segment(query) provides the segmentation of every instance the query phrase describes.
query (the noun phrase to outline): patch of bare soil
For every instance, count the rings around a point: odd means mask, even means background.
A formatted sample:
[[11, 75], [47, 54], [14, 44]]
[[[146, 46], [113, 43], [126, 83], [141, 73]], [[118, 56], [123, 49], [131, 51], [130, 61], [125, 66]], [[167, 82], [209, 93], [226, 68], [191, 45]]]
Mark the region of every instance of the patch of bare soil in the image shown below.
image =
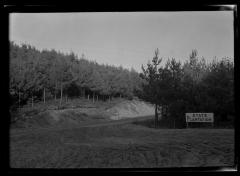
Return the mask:
[[89, 108], [75, 108], [73, 109], [52, 110], [47, 110], [39, 113], [35, 115], [29, 116], [22, 118], [15, 123], [11, 124], [13, 128], [30, 128], [47, 127], [58, 126], [67, 127], [73, 125], [71, 126], [76, 126], [85, 122], [89, 122], [89, 123], [93, 122], [106, 121], [109, 119], [105, 112], [102, 110], [95, 108], [91, 108], [89, 111]]
[[124, 118], [128, 118], [145, 116], [154, 115], [155, 110], [153, 105], [150, 104], [142, 101], [136, 100], [129, 101], [127, 100], [117, 104], [111, 108], [110, 108], [106, 111], [108, 112], [111, 119], [116, 120], [122, 119]]

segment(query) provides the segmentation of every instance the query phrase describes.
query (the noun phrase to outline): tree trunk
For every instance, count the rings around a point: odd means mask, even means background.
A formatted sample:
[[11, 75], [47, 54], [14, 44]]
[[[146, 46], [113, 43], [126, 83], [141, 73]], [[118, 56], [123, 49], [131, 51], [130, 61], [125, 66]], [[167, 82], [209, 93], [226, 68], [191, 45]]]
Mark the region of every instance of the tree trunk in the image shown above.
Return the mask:
[[85, 88], [83, 88], [83, 90], [82, 95], [84, 99], [85, 97]]
[[155, 128], [158, 128], [158, 117], [157, 108], [157, 104], [155, 104]]
[[44, 90], [43, 94], [44, 92], [44, 105], [45, 103], [45, 87]]
[[32, 108], [33, 106], [33, 94], [32, 96]]
[[164, 107], [162, 104], [162, 110], [161, 114], [163, 118], [166, 118], [167, 114], [167, 110], [165, 105]]
[[93, 104], [94, 102], [95, 93], [93, 91]]
[[56, 97], [57, 91], [57, 83], [55, 83], [55, 102], [57, 99], [57, 95]]
[[62, 84], [61, 85], [61, 96], [60, 101], [60, 105], [62, 105], [62, 94], [63, 96]]
[[88, 95], [88, 101], [89, 99], [89, 93]]
[[164, 118], [165, 114], [164, 116], [164, 112], [166, 115], [166, 108], [165, 110], [163, 104], [161, 107], [161, 118]]
[[111, 101], [110, 96], [109, 94], [109, 103]]
[[97, 96], [97, 102], [98, 100], [98, 94]]
[[157, 111], [159, 111], [158, 116], [158, 121], [159, 119], [160, 118], [162, 117], [162, 113], [163, 111], [162, 106], [158, 105], [157, 107]]
[[121, 99], [121, 95], [120, 93], [120, 97]]
[[19, 92], [19, 98], [18, 102], [19, 108], [20, 110], [20, 90]]

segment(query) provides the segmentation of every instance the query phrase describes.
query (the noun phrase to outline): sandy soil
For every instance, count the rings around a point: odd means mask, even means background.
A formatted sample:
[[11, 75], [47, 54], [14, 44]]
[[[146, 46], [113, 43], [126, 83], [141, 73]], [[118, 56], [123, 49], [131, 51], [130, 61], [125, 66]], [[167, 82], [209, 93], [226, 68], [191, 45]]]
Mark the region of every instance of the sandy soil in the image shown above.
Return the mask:
[[125, 101], [115, 105], [115, 106], [107, 110], [107, 111], [110, 115], [110, 118], [113, 120], [117, 120], [125, 118], [139, 117], [144, 116], [154, 115], [155, 110], [153, 105], [150, 104], [142, 101], [136, 100], [132, 100], [134, 101]]

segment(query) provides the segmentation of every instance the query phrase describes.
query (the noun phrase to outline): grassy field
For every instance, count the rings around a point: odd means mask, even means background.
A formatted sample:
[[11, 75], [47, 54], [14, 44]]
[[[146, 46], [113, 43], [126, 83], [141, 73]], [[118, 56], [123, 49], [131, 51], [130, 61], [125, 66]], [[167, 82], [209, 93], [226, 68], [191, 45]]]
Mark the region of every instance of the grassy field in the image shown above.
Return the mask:
[[149, 128], [139, 125], [133, 124], [130, 121], [125, 123], [112, 123], [108, 124], [66, 128], [53, 128], [48, 130], [44, 129], [26, 130], [22, 130], [12, 129], [10, 136], [10, 167], [17, 168], [130, 168], [135, 167], [139, 168], [164, 167], [188, 167], [211, 166], [232, 166], [234, 162], [234, 129], [155, 129]]

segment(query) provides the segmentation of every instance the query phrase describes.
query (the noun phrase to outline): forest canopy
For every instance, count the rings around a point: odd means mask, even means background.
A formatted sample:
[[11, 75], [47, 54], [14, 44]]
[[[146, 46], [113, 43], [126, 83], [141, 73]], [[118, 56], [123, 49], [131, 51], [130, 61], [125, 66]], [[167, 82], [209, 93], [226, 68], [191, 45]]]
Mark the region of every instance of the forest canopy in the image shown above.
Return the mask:
[[41, 51], [30, 45], [26, 44], [18, 45], [13, 42], [10, 42], [10, 89], [11, 103], [12, 105], [20, 104], [22, 105], [27, 103], [30, 99], [34, 99], [34, 101], [46, 99], [57, 98], [64, 96], [73, 97], [85, 97], [89, 95], [91, 97], [96, 97], [103, 100], [110, 99], [113, 97], [120, 97], [133, 98], [134, 92], [141, 88], [141, 79], [138, 74], [134, 69], [129, 70], [122, 67], [118, 67], [109, 65], [99, 64], [93, 61], [87, 60], [84, 55], [80, 58], [72, 52], [69, 54], [58, 52], [54, 50], [43, 50]]
[[[208, 64], [204, 58], [199, 58], [198, 56], [197, 49], [192, 51], [187, 61], [183, 63], [177, 62], [175, 58], [169, 59], [166, 64], [162, 64], [162, 58], [159, 57], [159, 51], [157, 49], [153, 58], [146, 66], [142, 66], [143, 71], [140, 75], [147, 83], [143, 85], [142, 91], [140, 95], [141, 98], [154, 104], [157, 112], [157, 108], [161, 108], [161, 117], [170, 120], [179, 127], [183, 127], [185, 125], [185, 121], [184, 117], [186, 112], [209, 112], [214, 113], [216, 122], [223, 121], [232, 121], [235, 113], [234, 96], [234, 64], [232, 59], [227, 57], [220, 60], [213, 60]], [[155, 113], [155, 125], [157, 125], [158, 117], [158, 113]]]

